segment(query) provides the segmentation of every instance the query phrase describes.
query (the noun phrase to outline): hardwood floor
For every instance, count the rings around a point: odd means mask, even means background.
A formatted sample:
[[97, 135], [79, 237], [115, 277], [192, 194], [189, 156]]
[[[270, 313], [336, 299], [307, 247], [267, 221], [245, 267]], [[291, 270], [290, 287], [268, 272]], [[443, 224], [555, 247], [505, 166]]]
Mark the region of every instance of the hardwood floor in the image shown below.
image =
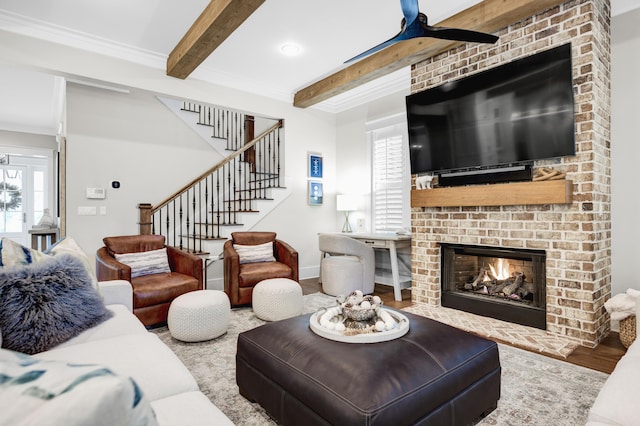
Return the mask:
[[[583, 347], [579, 347], [564, 361], [610, 374], [618, 361], [625, 353], [626, 349], [621, 343], [617, 332], [611, 332], [597, 347], [593, 348]], [[403, 300], [400, 302], [394, 301], [393, 287], [376, 284], [374, 294], [378, 295], [383, 301], [385, 306], [401, 309], [412, 305], [410, 290], [402, 290]], [[316, 279], [308, 279], [299, 281], [303, 290], [303, 294], [309, 294], [321, 291], [321, 286]]]

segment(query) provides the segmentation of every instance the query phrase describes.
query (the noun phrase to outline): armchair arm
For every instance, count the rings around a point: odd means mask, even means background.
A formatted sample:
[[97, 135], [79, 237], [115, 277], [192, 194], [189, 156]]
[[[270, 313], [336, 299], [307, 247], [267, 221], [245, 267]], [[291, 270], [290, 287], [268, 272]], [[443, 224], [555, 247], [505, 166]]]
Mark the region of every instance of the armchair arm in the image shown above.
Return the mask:
[[101, 247], [96, 254], [96, 273], [98, 281], [122, 280], [131, 281], [131, 269], [129, 266], [119, 262], [108, 253], [106, 247]]
[[200, 289], [204, 289], [203, 282], [203, 260], [198, 256], [176, 248], [171, 246], [166, 246], [169, 265], [172, 271], [195, 277], [198, 280]]
[[239, 283], [238, 285], [239, 269], [239, 256], [235, 249], [234, 249], [232, 240], [227, 240], [223, 246], [223, 259], [224, 281], [224, 288], [231, 301], [232, 304], [238, 304], [238, 291]]
[[123, 280], [113, 280], [111, 281], [102, 281], [98, 283], [99, 289], [104, 302], [106, 305], [115, 304], [120, 304], [125, 305], [129, 311], [133, 311], [133, 292], [131, 284], [127, 281]]
[[287, 265], [293, 269], [293, 275], [292, 279], [295, 281], [299, 281], [298, 274], [298, 252], [291, 246], [287, 243], [281, 240], [275, 239], [275, 256], [278, 261]]

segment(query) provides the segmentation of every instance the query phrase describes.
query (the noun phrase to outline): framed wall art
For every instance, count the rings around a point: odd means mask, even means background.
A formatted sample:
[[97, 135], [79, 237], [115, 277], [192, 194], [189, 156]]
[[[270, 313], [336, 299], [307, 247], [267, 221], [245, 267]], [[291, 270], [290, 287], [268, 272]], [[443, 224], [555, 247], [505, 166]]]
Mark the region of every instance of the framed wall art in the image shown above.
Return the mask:
[[323, 162], [322, 155], [318, 153], [308, 153], [308, 170], [309, 178], [323, 178]]
[[308, 183], [308, 201], [309, 205], [313, 206], [322, 205], [323, 201], [323, 182], [310, 180]]

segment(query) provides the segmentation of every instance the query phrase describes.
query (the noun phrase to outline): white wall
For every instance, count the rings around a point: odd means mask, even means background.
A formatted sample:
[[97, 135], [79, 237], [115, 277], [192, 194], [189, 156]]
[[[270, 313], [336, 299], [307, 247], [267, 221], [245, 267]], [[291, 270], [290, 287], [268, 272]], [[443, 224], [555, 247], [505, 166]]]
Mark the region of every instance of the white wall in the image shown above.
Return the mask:
[[[369, 103], [338, 114], [337, 123], [336, 171], [337, 169], [336, 193], [360, 195], [362, 200], [361, 209], [350, 214], [350, 223], [354, 231], [371, 231], [371, 208], [370, 204], [371, 186], [371, 175], [370, 152], [366, 135], [366, 123], [382, 119], [399, 114], [406, 114], [405, 98], [409, 93], [409, 87], [407, 90], [390, 95]], [[333, 231], [339, 231], [344, 221], [344, 213], [336, 212], [339, 228]], [[358, 219], [363, 219], [365, 223], [364, 229], [357, 227]], [[334, 205], [335, 211], [335, 196], [331, 201]]]
[[[67, 234], [74, 237], [85, 251], [93, 254], [101, 245], [104, 236], [138, 234], [138, 203], [157, 204], [220, 160], [220, 156], [151, 94], [136, 92], [124, 94], [83, 86], [67, 84]], [[107, 197], [103, 200], [88, 199], [85, 192], [88, 187], [106, 188]], [[106, 215], [78, 215], [78, 207], [106, 208]], [[117, 189], [110, 187], [115, 179], [122, 185]]]
[[640, 209], [640, 198], [637, 193], [638, 169], [640, 158], [640, 140], [638, 128], [639, 111], [638, 104], [640, 97], [640, 27], [640, 9], [635, 10], [612, 18], [612, 128], [611, 132], [612, 208], [612, 295], [624, 292], [629, 288], [640, 289], [640, 278], [637, 271], [640, 260], [640, 227], [638, 220]]
[[[186, 148], [175, 149], [179, 141], [164, 139], [165, 131], [171, 132], [160, 123], [149, 133], [127, 118], [127, 107], [133, 113], [143, 115], [145, 121], [151, 121], [137, 95], [129, 95], [81, 86], [74, 87], [70, 84], [67, 109], [68, 149], [67, 189], [68, 233], [78, 240], [87, 254], [92, 257], [104, 236], [135, 232], [137, 228], [136, 204], [143, 201], [157, 202], [159, 197], [170, 195], [170, 190], [159, 195], [159, 186], [174, 187], [173, 174], [164, 175], [159, 171], [184, 175], [186, 170], [204, 170], [200, 159], [196, 163], [185, 161], [188, 151], [198, 154], [204, 152], [191, 141]], [[285, 120], [285, 174], [293, 183], [293, 194], [253, 229], [274, 231], [299, 251], [301, 279], [318, 275], [319, 253], [317, 246], [317, 232], [337, 228], [335, 208], [328, 203], [317, 207], [307, 205], [307, 185], [306, 164], [308, 151], [321, 152], [325, 157], [325, 190], [335, 191], [335, 158], [336, 136], [334, 115], [310, 109], [300, 109], [286, 103], [188, 78], [184, 80], [167, 77], [162, 71], [11, 33], [0, 31], [0, 60], [14, 65], [23, 66], [66, 77], [88, 77], [101, 83], [136, 88], [164, 96], [222, 106], [261, 116], [277, 117]], [[122, 189], [110, 190], [104, 203], [87, 200], [84, 194], [87, 186], [107, 186], [113, 178], [121, 181]], [[95, 204], [107, 206], [107, 216], [77, 216], [77, 207]], [[170, 161], [171, 165], [184, 166], [171, 172], [164, 165]], [[140, 190], [146, 200], [134, 194]], [[108, 123], [118, 123], [113, 128]]]

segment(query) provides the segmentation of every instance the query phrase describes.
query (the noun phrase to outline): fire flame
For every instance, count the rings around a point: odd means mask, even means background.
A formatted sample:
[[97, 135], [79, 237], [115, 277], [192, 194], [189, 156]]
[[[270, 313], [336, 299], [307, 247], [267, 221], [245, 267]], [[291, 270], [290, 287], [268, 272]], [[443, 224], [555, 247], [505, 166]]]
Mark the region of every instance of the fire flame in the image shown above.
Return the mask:
[[504, 280], [510, 277], [509, 268], [509, 264], [507, 260], [500, 258], [497, 264], [495, 269], [493, 265], [489, 265], [491, 272], [494, 277], [499, 280]]

